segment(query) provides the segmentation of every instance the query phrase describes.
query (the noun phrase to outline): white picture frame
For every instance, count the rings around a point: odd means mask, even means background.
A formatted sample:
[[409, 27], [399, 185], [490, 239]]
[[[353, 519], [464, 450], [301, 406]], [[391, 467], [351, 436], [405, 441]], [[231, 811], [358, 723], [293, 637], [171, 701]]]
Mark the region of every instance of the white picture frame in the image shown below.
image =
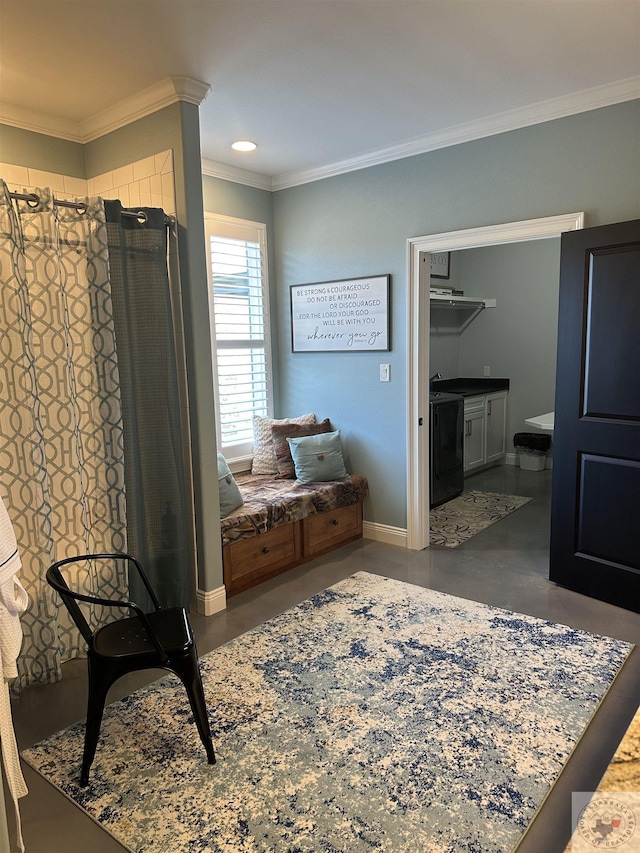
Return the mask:
[[292, 352], [352, 352], [385, 351], [390, 350], [389, 333], [389, 302], [390, 274], [367, 277], [293, 285], [290, 289]]

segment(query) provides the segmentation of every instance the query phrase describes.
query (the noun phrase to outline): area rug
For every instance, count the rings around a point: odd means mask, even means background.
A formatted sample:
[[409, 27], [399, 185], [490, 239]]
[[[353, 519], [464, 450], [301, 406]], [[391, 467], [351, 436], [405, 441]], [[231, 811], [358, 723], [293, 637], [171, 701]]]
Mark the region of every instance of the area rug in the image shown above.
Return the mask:
[[438, 507], [430, 512], [430, 544], [452, 548], [458, 546], [529, 502], [532, 498], [479, 491], [469, 491]]
[[25, 760], [134, 853], [418, 853], [507, 853], [515, 848], [633, 646], [629, 644], [374, 575], [360, 572], [206, 655], [201, 664], [218, 758], [217, 765], [208, 766], [182, 689], [170, 675], [108, 707], [88, 787], [78, 785], [84, 726], [78, 723], [22, 753]]

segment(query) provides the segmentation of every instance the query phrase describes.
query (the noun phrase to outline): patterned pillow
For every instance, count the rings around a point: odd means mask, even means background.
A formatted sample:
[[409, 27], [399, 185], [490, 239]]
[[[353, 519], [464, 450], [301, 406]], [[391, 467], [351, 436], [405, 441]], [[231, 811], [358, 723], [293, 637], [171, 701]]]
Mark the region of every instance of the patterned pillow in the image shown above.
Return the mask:
[[277, 424], [293, 423], [298, 424], [307, 423], [316, 423], [316, 417], [314, 413], [310, 413], [295, 418], [285, 419], [275, 419], [258, 416], [253, 416], [253, 431], [254, 439], [252, 469], [252, 474], [277, 474], [277, 469], [272, 436], [272, 425]]
[[295, 479], [295, 467], [287, 438], [294, 438], [304, 436], [321, 434], [332, 431], [330, 420], [327, 418], [321, 422], [312, 424], [274, 424], [272, 430], [273, 442], [278, 472], [276, 478], [284, 478]]

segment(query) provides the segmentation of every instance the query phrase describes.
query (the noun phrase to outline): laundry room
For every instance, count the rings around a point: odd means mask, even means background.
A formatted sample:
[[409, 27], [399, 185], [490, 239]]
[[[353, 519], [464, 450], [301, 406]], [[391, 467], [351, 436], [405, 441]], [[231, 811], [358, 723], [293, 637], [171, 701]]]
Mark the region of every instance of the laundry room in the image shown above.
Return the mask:
[[[529, 426], [526, 421], [554, 409], [560, 246], [559, 237], [487, 246], [431, 255], [430, 302], [430, 405], [432, 420], [432, 466], [431, 507], [441, 504], [473, 487], [473, 475], [496, 465], [520, 465], [522, 450], [514, 445], [514, 436], [528, 432], [546, 437], [538, 446], [551, 445], [551, 431]], [[552, 448], [537, 452], [545, 457], [535, 465], [548, 468], [552, 465]]]

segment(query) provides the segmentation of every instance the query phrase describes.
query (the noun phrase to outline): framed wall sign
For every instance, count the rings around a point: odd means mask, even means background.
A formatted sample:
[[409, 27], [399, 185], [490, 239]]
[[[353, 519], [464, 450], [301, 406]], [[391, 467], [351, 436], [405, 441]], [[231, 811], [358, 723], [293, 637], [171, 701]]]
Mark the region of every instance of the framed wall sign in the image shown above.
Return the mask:
[[432, 252], [430, 255], [430, 274], [432, 278], [443, 279], [450, 279], [450, 252]]
[[295, 285], [290, 286], [292, 342], [292, 352], [345, 351], [389, 351], [389, 300], [390, 274], [369, 277]]

